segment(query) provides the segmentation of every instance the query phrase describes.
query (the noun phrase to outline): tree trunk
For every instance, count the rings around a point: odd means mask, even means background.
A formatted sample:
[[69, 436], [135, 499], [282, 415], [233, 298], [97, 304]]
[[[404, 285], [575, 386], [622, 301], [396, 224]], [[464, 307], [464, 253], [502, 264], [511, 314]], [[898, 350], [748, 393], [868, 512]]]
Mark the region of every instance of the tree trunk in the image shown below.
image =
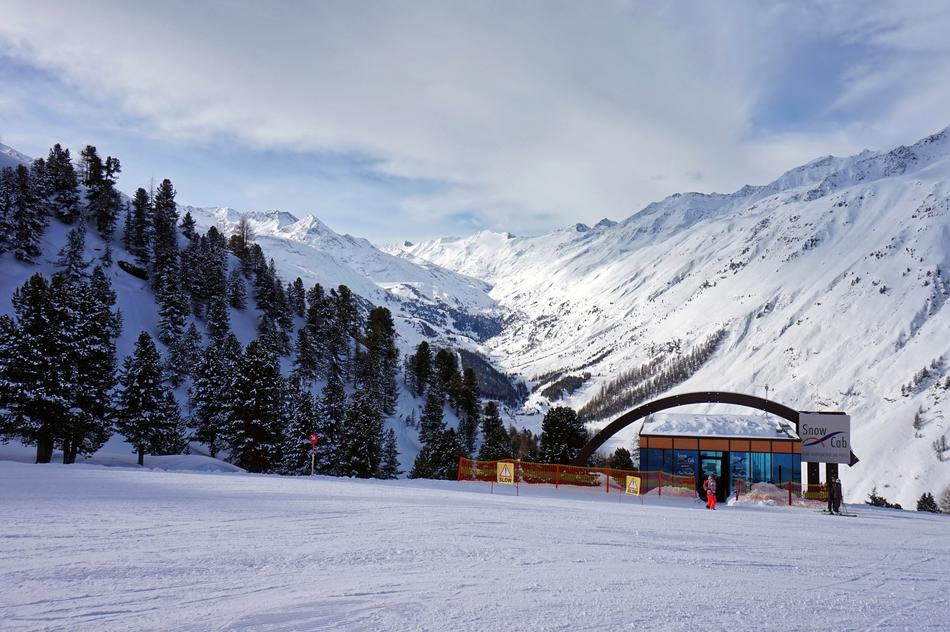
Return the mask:
[[36, 463], [50, 463], [52, 459], [53, 447], [53, 441], [49, 433], [44, 431], [40, 433], [37, 439]]
[[145, 450], [143, 446], [138, 447], [138, 465], [140, 466], [144, 466], [144, 458]]
[[71, 457], [72, 451], [73, 442], [68, 439], [63, 441], [62, 450], [63, 448], [63, 458], [62, 460], [63, 464], [68, 464], [72, 463]]

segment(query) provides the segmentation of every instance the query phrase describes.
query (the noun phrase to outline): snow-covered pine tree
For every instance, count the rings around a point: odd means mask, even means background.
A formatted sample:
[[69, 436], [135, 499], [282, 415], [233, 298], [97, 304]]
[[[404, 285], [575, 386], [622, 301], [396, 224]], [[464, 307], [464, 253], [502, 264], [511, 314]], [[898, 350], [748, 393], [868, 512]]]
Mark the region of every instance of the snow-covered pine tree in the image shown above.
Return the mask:
[[180, 226], [181, 233], [188, 239], [193, 241], [197, 239], [198, 235], [195, 228], [196, 223], [189, 211], [186, 211], [181, 221]]
[[402, 472], [399, 469], [400, 464], [399, 462], [396, 435], [394, 429], [390, 428], [385, 434], [383, 444], [380, 468], [380, 478], [388, 480], [397, 479]]
[[222, 294], [218, 294], [211, 297], [206, 317], [207, 329], [208, 335], [212, 341], [219, 342], [223, 340], [231, 331], [230, 316], [226, 297]]
[[228, 274], [227, 289], [227, 296], [229, 305], [235, 309], [240, 310], [245, 309], [246, 305], [247, 296], [246, 292], [245, 281], [239, 270], [236, 268]]
[[[174, 434], [181, 431], [181, 421], [172, 395], [165, 383], [160, 355], [150, 335], [144, 331], [138, 336], [133, 353], [124, 360], [120, 380], [121, 388], [118, 398], [116, 429], [135, 447], [139, 465], [144, 465], [144, 454], [163, 454], [170, 445], [176, 444]], [[179, 436], [177, 443], [182, 443]]]
[[341, 445], [341, 456], [339, 465], [341, 474], [361, 478], [380, 477], [380, 462], [382, 455], [382, 435], [383, 419], [380, 409], [371, 394], [364, 390], [357, 390], [347, 414]]
[[233, 401], [230, 413], [230, 427], [227, 439], [229, 445], [231, 462], [251, 472], [272, 472], [280, 463], [284, 431], [283, 424], [283, 402], [284, 386], [279, 367], [278, 357], [266, 342], [256, 339], [249, 344], [234, 375], [232, 386]]
[[341, 457], [340, 450], [348, 406], [343, 381], [337, 371], [331, 370], [321, 395], [320, 408], [320, 419], [321, 423], [318, 433], [320, 440], [317, 447], [317, 471], [326, 474], [340, 474], [339, 462]]
[[305, 384], [310, 384], [317, 378], [319, 369], [319, 359], [316, 348], [312, 341], [307, 327], [301, 327], [297, 333], [297, 341], [295, 347], [293, 374], [296, 379]]
[[[71, 348], [76, 352], [71, 355], [63, 354], [61, 361], [70, 364], [74, 371], [74, 386], [72, 412], [60, 440], [65, 463], [73, 463], [78, 455], [95, 453], [111, 436], [115, 415], [113, 392], [117, 382], [116, 370], [117, 366], [115, 341], [121, 330], [121, 315], [113, 310], [116, 295], [108, 278], [100, 266], [96, 267], [87, 283], [74, 282], [64, 287], [64, 294], [75, 296], [71, 310], [75, 318], [70, 327], [75, 342], [61, 345], [64, 349]], [[52, 286], [57, 288], [56, 277]]]
[[59, 359], [59, 336], [50, 284], [42, 274], [34, 274], [11, 297], [16, 319], [5, 325], [2, 365], [2, 382], [8, 432], [22, 438], [27, 445], [37, 445], [36, 463], [47, 463], [51, 461], [55, 438], [61, 435], [62, 422], [68, 414], [69, 395], [66, 390], [70, 379]]
[[227, 357], [224, 345], [212, 341], [205, 348], [197, 365], [189, 392], [189, 402], [192, 413], [191, 424], [195, 429], [195, 439], [207, 445], [211, 457], [216, 458], [219, 451], [224, 445], [224, 440], [230, 424], [231, 390], [233, 379], [233, 360]]
[[437, 440], [445, 428], [442, 396], [431, 390], [427, 396], [425, 406], [419, 422], [419, 439], [423, 446], [430, 445]]
[[47, 226], [48, 219], [43, 209], [39, 204], [34, 194], [33, 185], [30, 171], [25, 165], [17, 165], [13, 173], [12, 182], [12, 207], [9, 217], [12, 235], [11, 244], [11, 249], [17, 259], [31, 263], [41, 254], [40, 241]]
[[481, 419], [481, 425], [483, 441], [478, 454], [478, 460], [499, 460], [512, 458], [511, 440], [505, 429], [499, 414], [497, 403], [493, 401], [487, 401], [484, 406]]
[[417, 396], [422, 396], [431, 380], [433, 368], [433, 360], [430, 345], [424, 339], [417, 347], [414, 354], [411, 355], [407, 365], [407, 379], [408, 385], [412, 393]]
[[452, 428], [442, 431], [433, 441], [422, 448], [417, 456], [410, 474], [410, 478], [427, 478], [447, 480], [454, 479], [457, 475], [459, 457], [467, 455], [457, 434]]
[[548, 463], [571, 464], [578, 453], [587, 441], [587, 435], [583, 424], [578, 418], [575, 411], [568, 407], [557, 407], [549, 410], [543, 418], [539, 455], [541, 462]]
[[86, 229], [85, 220], [81, 219], [75, 227], [69, 231], [66, 244], [59, 252], [59, 258], [56, 263], [62, 273], [73, 282], [80, 282], [88, 275], [86, 271], [91, 262], [85, 259], [85, 245]]
[[135, 256], [139, 263], [146, 265], [151, 261], [151, 249], [153, 233], [151, 200], [147, 191], [143, 188], [138, 188], [133, 197], [131, 205], [131, 218], [128, 251]]
[[165, 367], [171, 385], [176, 388], [183, 382], [186, 377], [192, 375], [201, 355], [201, 335], [192, 321], [182, 336], [172, 342], [169, 348], [169, 353]]
[[12, 217], [15, 197], [14, 194], [14, 181], [15, 177], [13, 168], [6, 168], [0, 169], [0, 255], [12, 249], [13, 233]]
[[310, 474], [311, 464], [311, 444], [308, 437], [312, 434], [318, 434], [318, 419], [316, 402], [312, 394], [298, 382], [292, 381], [290, 385], [289, 420], [284, 441], [282, 463], [280, 469], [282, 473], [293, 475], [305, 475]]
[[469, 453], [473, 452], [476, 444], [480, 410], [481, 406], [479, 395], [479, 386], [476, 372], [471, 368], [465, 368], [463, 374], [457, 401], [458, 412], [460, 417], [458, 429], [459, 438], [463, 445]]
[[358, 376], [362, 387], [369, 390], [385, 414], [390, 415], [394, 413], [398, 395], [398, 390], [396, 377], [399, 353], [395, 340], [395, 328], [391, 312], [386, 307], [375, 307], [370, 312], [363, 341], [366, 351], [360, 354]]
[[81, 210], [80, 203], [80, 191], [77, 177], [68, 149], [64, 149], [57, 143], [51, 148], [46, 161], [46, 177], [48, 184], [48, 190], [47, 207], [50, 213], [65, 223], [71, 224], [79, 218]]
[[288, 285], [287, 292], [288, 301], [291, 309], [294, 314], [299, 317], [304, 317], [306, 307], [304, 283], [299, 276], [292, 283]]

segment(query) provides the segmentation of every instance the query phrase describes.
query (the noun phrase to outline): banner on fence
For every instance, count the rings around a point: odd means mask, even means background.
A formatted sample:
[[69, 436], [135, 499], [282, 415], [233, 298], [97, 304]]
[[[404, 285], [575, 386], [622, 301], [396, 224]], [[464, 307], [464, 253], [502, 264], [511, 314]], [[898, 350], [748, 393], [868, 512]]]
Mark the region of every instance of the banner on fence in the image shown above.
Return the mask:
[[627, 494], [640, 495], [640, 479], [639, 477], [627, 475], [626, 478], [626, 486], [625, 491]]
[[515, 470], [513, 462], [498, 462], [496, 465], [496, 481], [500, 484], [515, 484], [514, 475]]

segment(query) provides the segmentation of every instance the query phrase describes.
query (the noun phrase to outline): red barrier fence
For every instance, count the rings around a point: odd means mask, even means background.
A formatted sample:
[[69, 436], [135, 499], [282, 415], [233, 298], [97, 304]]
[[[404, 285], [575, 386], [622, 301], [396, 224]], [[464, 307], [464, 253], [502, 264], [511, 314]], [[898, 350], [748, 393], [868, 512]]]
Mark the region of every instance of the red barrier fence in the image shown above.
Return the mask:
[[612, 490], [624, 493], [627, 475], [640, 477], [641, 494], [696, 497], [696, 482], [694, 476], [676, 476], [657, 471], [627, 470], [597, 467], [580, 467], [567, 465], [534, 463], [516, 460], [506, 461], [478, 461], [460, 457], [458, 467], [458, 480], [495, 482], [497, 477], [497, 463], [514, 463], [516, 483], [535, 484], [549, 484], [558, 487], [562, 485], [591, 488], [602, 488], [606, 494]]

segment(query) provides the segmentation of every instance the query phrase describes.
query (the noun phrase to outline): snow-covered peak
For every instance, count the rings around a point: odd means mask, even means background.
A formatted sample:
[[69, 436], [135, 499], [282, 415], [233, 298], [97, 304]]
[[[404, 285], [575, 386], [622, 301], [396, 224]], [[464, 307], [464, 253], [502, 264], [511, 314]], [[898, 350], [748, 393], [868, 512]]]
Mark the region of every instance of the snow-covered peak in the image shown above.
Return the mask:
[[20, 164], [28, 164], [33, 161], [30, 157], [4, 144], [0, 143], [0, 168], [7, 167], [14, 167]]

